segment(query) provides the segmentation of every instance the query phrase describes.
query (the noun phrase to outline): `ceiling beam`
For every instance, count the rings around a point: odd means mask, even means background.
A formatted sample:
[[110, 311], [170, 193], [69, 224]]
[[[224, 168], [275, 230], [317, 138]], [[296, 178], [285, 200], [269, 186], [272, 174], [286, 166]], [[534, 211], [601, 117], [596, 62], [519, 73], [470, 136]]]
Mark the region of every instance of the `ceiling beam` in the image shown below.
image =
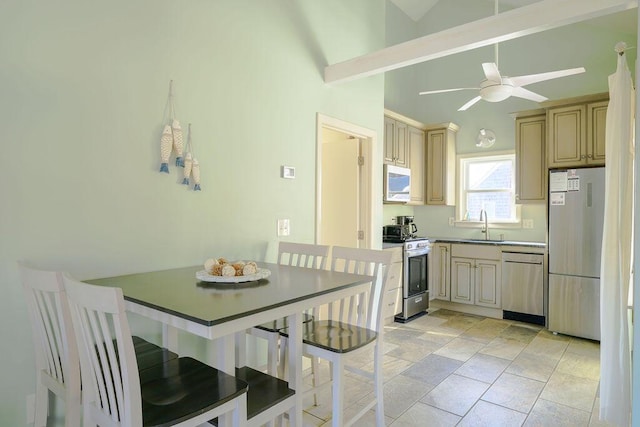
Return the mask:
[[454, 54], [548, 30], [602, 16], [638, 7], [638, 0], [544, 0], [525, 6], [412, 40], [342, 62], [327, 66], [324, 73], [325, 83], [339, 83], [373, 75]]

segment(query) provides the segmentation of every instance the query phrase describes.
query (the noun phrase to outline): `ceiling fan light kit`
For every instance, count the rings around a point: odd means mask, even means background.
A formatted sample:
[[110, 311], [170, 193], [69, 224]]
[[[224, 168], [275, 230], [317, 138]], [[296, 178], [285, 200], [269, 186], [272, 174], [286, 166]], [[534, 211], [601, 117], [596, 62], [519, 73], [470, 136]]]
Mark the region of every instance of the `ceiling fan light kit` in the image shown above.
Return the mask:
[[503, 77], [501, 82], [496, 82], [488, 80], [483, 81], [480, 86], [480, 97], [484, 100], [490, 102], [499, 102], [504, 100], [508, 98], [513, 95], [514, 86], [509, 78]]

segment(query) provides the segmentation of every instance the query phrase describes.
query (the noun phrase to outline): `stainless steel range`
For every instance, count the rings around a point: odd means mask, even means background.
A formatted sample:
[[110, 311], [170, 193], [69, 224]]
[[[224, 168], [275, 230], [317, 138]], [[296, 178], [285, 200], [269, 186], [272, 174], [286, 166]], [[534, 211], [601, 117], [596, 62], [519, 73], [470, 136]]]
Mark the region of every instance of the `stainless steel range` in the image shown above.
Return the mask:
[[396, 321], [404, 323], [426, 314], [429, 305], [428, 282], [428, 255], [431, 249], [431, 243], [427, 238], [421, 237], [408, 237], [402, 240], [395, 238], [386, 237], [382, 240], [387, 243], [403, 243], [403, 293], [402, 312], [394, 317]]

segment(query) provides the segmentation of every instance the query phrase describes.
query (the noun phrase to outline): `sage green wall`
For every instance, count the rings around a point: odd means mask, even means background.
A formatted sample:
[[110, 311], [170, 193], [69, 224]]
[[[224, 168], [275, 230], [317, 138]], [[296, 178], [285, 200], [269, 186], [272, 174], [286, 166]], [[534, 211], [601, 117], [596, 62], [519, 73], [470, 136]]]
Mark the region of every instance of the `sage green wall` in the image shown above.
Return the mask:
[[[418, 79], [417, 73], [419, 69], [416, 65], [399, 69], [392, 72], [385, 73], [385, 98], [384, 102], [387, 109], [412, 117], [412, 116], [406, 113], [418, 111], [419, 106], [419, 99], [416, 95], [416, 83]], [[392, 46], [419, 37], [417, 22], [412, 20], [393, 3], [388, 0], [386, 0], [386, 38], [385, 42], [386, 46]]]
[[[0, 120], [4, 153], [0, 159], [1, 230], [0, 257], [0, 340], [5, 344], [0, 371], [0, 426], [25, 426], [25, 396], [34, 392], [34, 354], [15, 260], [26, 259], [45, 268], [64, 269], [81, 279], [197, 264], [212, 256], [273, 261], [277, 218], [290, 218], [293, 241], [314, 241], [316, 118], [318, 112], [382, 132], [384, 77], [376, 76], [332, 87], [323, 84], [323, 67], [384, 47], [385, 0], [164, 0], [60, 1], [4, 0], [0, 8]], [[176, 112], [185, 129], [192, 122], [194, 151], [201, 164], [202, 192], [195, 192], [180, 184], [180, 171], [171, 164], [169, 175], [159, 173], [159, 140], [170, 79], [174, 81]], [[280, 179], [280, 165], [296, 166], [296, 180]], [[375, 229], [381, 229], [381, 187], [374, 205]], [[381, 147], [376, 147], [376, 162], [381, 164]], [[380, 171], [375, 171], [374, 183], [382, 183]]]
[[[497, 103], [479, 102], [465, 112], [457, 112], [458, 108], [476, 95], [472, 90], [425, 96], [419, 96], [418, 91], [463, 87], [476, 87], [483, 78], [482, 62], [495, 62], [494, 48], [491, 46], [441, 58], [385, 74], [385, 107], [426, 124], [453, 122], [461, 126], [457, 136], [457, 153], [466, 153], [513, 150], [515, 141], [514, 120], [510, 113], [538, 108], [538, 104], [530, 101], [513, 98]], [[626, 41], [628, 46], [636, 46], [636, 34], [616, 33], [588, 21], [501, 43], [499, 47], [499, 68], [503, 74], [513, 76], [584, 66], [586, 73], [552, 81], [533, 84], [527, 88], [546, 96], [552, 100], [608, 91], [607, 76], [615, 71], [616, 57], [613, 47], [619, 41]], [[400, 12], [387, 14], [387, 45], [397, 44], [416, 37], [433, 33], [492, 15], [494, 11], [494, 2], [470, 0], [449, 0], [438, 2], [417, 24]], [[434, 206], [417, 206], [412, 208], [415, 219], [423, 234], [434, 236], [479, 237], [479, 230], [449, 227], [448, 218], [454, 215], [454, 208]], [[543, 241], [547, 238], [544, 206], [533, 206], [522, 207], [522, 218], [534, 219], [534, 229], [502, 230], [495, 233], [504, 233], [509, 240]], [[495, 131], [497, 142], [491, 149], [483, 150], [475, 147], [475, 139], [481, 127]], [[629, 66], [634, 74], [637, 50], [631, 49], [626, 52]], [[385, 223], [397, 208], [386, 204], [382, 210]]]

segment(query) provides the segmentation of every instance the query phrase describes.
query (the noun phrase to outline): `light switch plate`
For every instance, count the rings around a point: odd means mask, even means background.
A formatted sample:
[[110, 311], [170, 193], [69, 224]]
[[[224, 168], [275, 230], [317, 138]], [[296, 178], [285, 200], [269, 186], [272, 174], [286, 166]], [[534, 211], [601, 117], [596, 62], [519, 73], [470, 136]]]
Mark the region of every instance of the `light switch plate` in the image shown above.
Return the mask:
[[282, 166], [281, 169], [281, 176], [282, 178], [291, 179], [295, 179], [295, 168], [290, 166]]
[[288, 219], [279, 219], [277, 222], [277, 235], [280, 237], [285, 236], [289, 236], [290, 234], [290, 220]]
[[454, 222], [455, 218], [453, 217], [449, 217], [448, 222], [449, 226], [454, 226]]
[[533, 227], [533, 219], [523, 219], [523, 228], [526, 229], [532, 229]]

